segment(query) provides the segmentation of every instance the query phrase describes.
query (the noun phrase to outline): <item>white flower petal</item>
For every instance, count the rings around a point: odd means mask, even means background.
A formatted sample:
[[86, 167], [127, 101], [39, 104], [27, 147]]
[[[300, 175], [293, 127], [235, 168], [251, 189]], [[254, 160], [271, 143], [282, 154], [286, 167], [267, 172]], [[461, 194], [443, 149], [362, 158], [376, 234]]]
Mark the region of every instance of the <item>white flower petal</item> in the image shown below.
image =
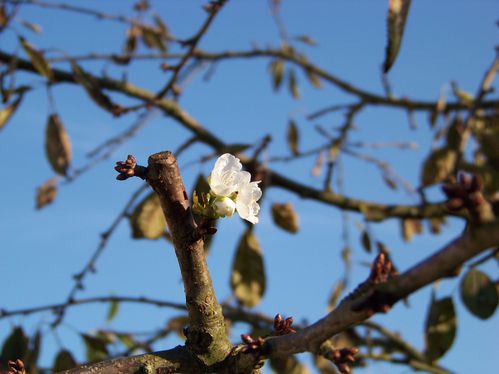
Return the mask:
[[239, 185], [242, 178], [241, 173], [242, 166], [238, 158], [230, 154], [227, 153], [219, 157], [210, 176], [209, 182], [211, 190], [216, 194], [220, 196], [227, 196], [236, 191], [237, 191]]
[[241, 218], [245, 219], [254, 224], [258, 222], [258, 215], [260, 208], [257, 202], [260, 198], [262, 196], [262, 192], [258, 185], [259, 182], [251, 182], [239, 186], [238, 194], [236, 200], [236, 209]]

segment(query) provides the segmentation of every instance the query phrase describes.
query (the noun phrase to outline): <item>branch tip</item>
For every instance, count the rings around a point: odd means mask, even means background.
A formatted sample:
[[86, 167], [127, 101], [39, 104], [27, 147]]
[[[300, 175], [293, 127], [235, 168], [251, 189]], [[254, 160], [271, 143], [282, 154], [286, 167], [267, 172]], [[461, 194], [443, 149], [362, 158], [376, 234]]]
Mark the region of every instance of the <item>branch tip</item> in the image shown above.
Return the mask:
[[117, 161], [114, 169], [119, 173], [116, 178], [118, 180], [125, 180], [131, 177], [135, 176], [145, 180], [147, 176], [147, 168], [143, 166], [137, 165], [136, 159], [133, 155], [129, 155], [125, 161]]

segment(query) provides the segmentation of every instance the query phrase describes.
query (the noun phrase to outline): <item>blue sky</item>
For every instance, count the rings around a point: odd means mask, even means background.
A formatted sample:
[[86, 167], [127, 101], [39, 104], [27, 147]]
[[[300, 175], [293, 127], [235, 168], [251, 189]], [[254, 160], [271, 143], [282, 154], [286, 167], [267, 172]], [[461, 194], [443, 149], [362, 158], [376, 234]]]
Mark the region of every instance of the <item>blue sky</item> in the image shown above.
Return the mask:
[[[0, 306], [9, 309], [63, 301], [72, 286], [71, 275], [79, 271], [99, 242], [99, 234], [108, 227], [140, 182], [116, 183], [113, 163], [131, 153], [144, 163], [150, 153], [174, 148], [190, 135], [170, 119], [160, 115], [112, 157], [72, 183], [62, 186], [56, 203], [39, 212], [34, 210], [34, 189], [53, 175], [44, 155], [43, 136], [48, 109], [45, 89], [41, 88], [27, 96], [20, 109], [0, 134], [0, 156], [9, 170], [3, 176], [0, 217], [2, 241], [0, 283]], [[255, 230], [264, 251], [268, 282], [267, 292], [257, 310], [272, 315], [278, 312], [311, 322], [324, 315], [332, 285], [344, 274], [340, 259], [342, 225], [339, 210], [301, 199], [285, 191], [270, 189], [262, 205], [261, 220]], [[200, 122], [227, 142], [255, 142], [268, 132], [274, 137], [268, 156], [289, 154], [284, 136], [288, 118], [296, 119], [302, 136], [300, 146], [306, 149], [321, 141], [312, 129], [316, 123], [330, 129], [343, 123], [341, 112], [310, 122], [305, 115], [333, 103], [347, 103], [353, 99], [330, 85], [314, 91], [299, 72], [301, 100], [293, 100], [285, 90], [273, 93], [267, 71], [268, 59], [221, 61], [209, 83], [200, 74], [187, 85], [179, 103]], [[455, 79], [463, 89], [475, 92], [486, 68], [491, 64], [497, 39], [497, 1], [429, 1], [422, 0], [412, 3], [403, 45], [389, 77], [395, 95], [435, 101], [443, 84]], [[381, 93], [380, 66], [384, 58], [386, 1], [368, 1], [284, 0], [281, 15], [291, 36], [307, 34], [319, 43], [317, 48], [298, 44], [311, 61], [363, 89]], [[97, 266], [97, 273], [87, 278], [81, 297], [110, 294], [139, 295], [183, 302], [183, 291], [173, 249], [163, 241], [132, 241], [126, 221], [116, 230]], [[69, 54], [120, 51], [126, 26], [74, 14], [25, 6], [17, 17], [40, 24], [44, 31], [38, 36], [18, 26], [17, 30], [40, 48], [57, 48]], [[392, 162], [394, 169], [408, 180], [418, 183], [420, 162], [430, 151], [431, 137], [425, 113], [415, 115], [418, 130], [410, 130], [405, 112], [383, 108], [369, 108], [358, 115], [352, 141], [415, 141], [420, 146], [415, 150], [382, 150], [369, 153]], [[233, 0], [226, 5], [200, 46], [209, 51], [250, 49], [253, 42], [262, 47], [279, 45], [278, 33], [265, 1]], [[85, 154], [97, 144], [121, 131], [135, 120], [133, 116], [115, 119], [94, 105], [80, 88], [63, 84], [54, 90], [55, 105], [73, 141], [75, 167], [85, 164]], [[472, 318], [459, 301], [457, 280], [443, 281], [437, 288], [437, 296], [452, 295], [457, 306], [458, 334], [452, 350], [440, 362], [457, 372], [492, 372], [499, 330], [497, 314], [486, 322]], [[451, 220], [442, 235], [434, 236], [426, 233], [407, 244], [401, 240], [398, 220], [369, 225], [373, 236], [388, 245], [398, 267], [403, 270], [445, 244], [462, 230], [462, 222]], [[82, 343], [78, 333], [105, 326], [106, 306], [95, 305], [71, 309], [56, 335], [49, 332], [43, 346], [42, 364], [49, 365], [60, 344], [73, 348], [83, 357]], [[245, 227], [237, 218], [222, 220], [208, 259], [218, 298], [224, 300], [230, 297], [230, 268], [236, 243]], [[413, 199], [402, 191], [388, 191], [375, 169], [345, 156], [343, 163], [346, 191], [349, 196], [394, 203], [414, 203]], [[374, 318], [399, 332], [417, 347], [423, 347], [423, 325], [430, 294], [430, 286], [410, 297], [410, 308], [398, 304], [390, 314]], [[175, 35], [188, 38], [206, 17], [198, 1], [152, 1]], [[164, 323], [173, 311], [125, 304], [111, 327], [122, 330], [147, 331]], [[300, 215], [301, 231], [295, 235], [284, 233], [273, 225], [269, 211], [271, 203], [291, 201]], [[167, 78], [157, 69], [158, 62], [132, 63], [128, 77], [131, 82], [155, 91], [161, 88]], [[196, 146], [179, 159], [186, 186], [190, 189], [199, 172], [209, 173], [213, 162], [183, 167], [207, 151], [206, 147]], [[271, 167], [319, 188], [323, 180], [309, 177], [314, 159], [305, 159], [293, 164], [276, 164]], [[15, 323], [22, 323], [30, 333], [41, 327], [48, 332], [51, 314], [0, 321], [0, 340]], [[368, 273], [360, 263], [373, 259], [361, 250], [356, 229], [352, 226], [353, 264], [352, 287]], [[132, 1], [72, 1], [110, 13], [129, 13]], [[373, 364], [358, 373], [407, 373], [407, 367]], [[0, 49], [10, 51], [17, 47], [15, 34], [9, 31], [0, 34]], [[101, 61], [83, 65], [97, 73], [103, 71]], [[24, 74], [18, 81], [43, 82], [38, 76]], [[179, 342], [170, 336], [158, 348], [171, 347]], [[109, 67], [108, 74], [120, 78], [121, 68]], [[483, 268], [496, 278], [498, 267], [489, 265]], [[126, 104], [131, 101], [116, 94], [115, 101]], [[436, 200], [441, 196], [436, 188], [429, 195]], [[351, 215], [352, 221], [362, 221], [361, 216]]]

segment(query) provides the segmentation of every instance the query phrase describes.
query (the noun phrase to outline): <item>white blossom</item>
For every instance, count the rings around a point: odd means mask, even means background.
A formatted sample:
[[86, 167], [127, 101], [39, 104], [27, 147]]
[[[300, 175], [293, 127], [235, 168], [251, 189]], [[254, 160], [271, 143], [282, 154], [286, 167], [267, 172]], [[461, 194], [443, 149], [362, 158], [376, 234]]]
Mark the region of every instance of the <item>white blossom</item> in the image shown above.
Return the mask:
[[258, 222], [258, 215], [260, 208], [257, 202], [262, 195], [262, 191], [258, 186], [258, 182], [250, 182], [251, 176], [249, 172], [241, 170], [242, 166], [240, 160], [231, 154], [226, 153], [218, 158], [208, 180], [211, 190], [211, 194], [215, 197], [212, 206], [216, 214], [221, 217], [232, 216], [235, 209], [241, 218], [245, 219], [254, 224]]
[[227, 197], [218, 197], [213, 204], [214, 209], [217, 215], [221, 216], [219, 217], [232, 216], [234, 213], [236, 208], [236, 204], [231, 198]]
[[254, 224], [258, 223], [258, 215], [260, 208], [259, 204], [257, 202], [260, 198], [262, 196], [262, 192], [258, 185], [259, 182], [249, 182], [239, 186], [238, 193], [236, 199], [236, 207], [237, 211], [241, 218], [245, 219]]
[[242, 167], [239, 159], [230, 154], [226, 153], [219, 157], [210, 175], [209, 182], [211, 190], [218, 196], [228, 196], [237, 191], [240, 184], [248, 183], [251, 177], [249, 173], [245, 171], [241, 171]]

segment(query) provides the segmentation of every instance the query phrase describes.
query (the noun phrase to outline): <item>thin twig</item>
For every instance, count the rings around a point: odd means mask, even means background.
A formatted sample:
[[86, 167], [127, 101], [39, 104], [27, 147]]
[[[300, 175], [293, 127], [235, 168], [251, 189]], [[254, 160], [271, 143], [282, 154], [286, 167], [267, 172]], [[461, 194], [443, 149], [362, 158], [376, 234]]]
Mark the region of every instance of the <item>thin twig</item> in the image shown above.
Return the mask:
[[[97, 260], [104, 250], [110, 238], [123, 219], [127, 216], [129, 210], [143, 191], [145, 191], [148, 186], [144, 183], [134, 192], [124, 207], [114, 220], [107, 230], [104, 231], [101, 235], [101, 239], [96, 249], [88, 261], [84, 266], [82, 270], [73, 276], [75, 282], [67, 298], [67, 303], [71, 303], [74, 299], [75, 295], [84, 288], [83, 282], [85, 277], [90, 273], [95, 271], [96, 264]], [[61, 310], [53, 324], [53, 326], [58, 325], [62, 320], [64, 316], [64, 310]]]

